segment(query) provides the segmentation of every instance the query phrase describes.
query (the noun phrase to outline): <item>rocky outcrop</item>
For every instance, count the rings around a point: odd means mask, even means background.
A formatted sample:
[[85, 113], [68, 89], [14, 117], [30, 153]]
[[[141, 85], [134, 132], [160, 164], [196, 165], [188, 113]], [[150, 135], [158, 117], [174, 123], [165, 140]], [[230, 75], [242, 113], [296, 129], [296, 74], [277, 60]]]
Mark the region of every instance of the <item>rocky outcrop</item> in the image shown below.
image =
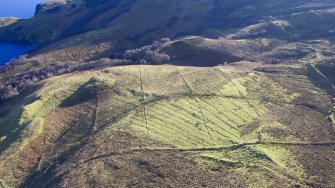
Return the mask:
[[3, 27], [7, 26], [13, 23], [18, 22], [16, 21], [20, 19], [13, 17], [3, 17], [1, 18], [0, 19], [0, 28]]
[[57, 12], [61, 6], [66, 4], [67, 2], [67, 0], [53, 0], [51, 1], [40, 3], [36, 6], [35, 15], [37, 15], [45, 13]]

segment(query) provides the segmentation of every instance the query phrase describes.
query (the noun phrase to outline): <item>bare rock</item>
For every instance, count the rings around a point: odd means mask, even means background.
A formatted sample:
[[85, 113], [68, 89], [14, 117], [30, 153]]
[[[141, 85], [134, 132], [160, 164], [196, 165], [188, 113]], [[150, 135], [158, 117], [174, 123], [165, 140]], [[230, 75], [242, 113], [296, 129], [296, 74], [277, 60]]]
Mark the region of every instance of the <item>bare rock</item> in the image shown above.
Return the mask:
[[35, 15], [43, 14], [44, 13], [48, 13], [57, 12], [61, 6], [65, 5], [67, 2], [67, 0], [52, 0], [50, 1], [49, 1], [37, 4], [35, 11]]
[[13, 17], [1, 17], [0, 20], [0, 28], [3, 27], [7, 26], [18, 21], [20, 19]]

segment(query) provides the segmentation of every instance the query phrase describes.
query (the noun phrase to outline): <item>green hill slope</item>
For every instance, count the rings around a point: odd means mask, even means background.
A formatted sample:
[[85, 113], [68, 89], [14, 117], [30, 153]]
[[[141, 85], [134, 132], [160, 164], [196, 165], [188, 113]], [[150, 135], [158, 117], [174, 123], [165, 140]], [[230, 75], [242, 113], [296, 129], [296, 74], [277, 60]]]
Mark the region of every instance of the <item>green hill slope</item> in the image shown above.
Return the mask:
[[333, 150], [335, 146], [335, 87], [334, 18], [335, 0], [316, 1], [312, 0], [239, 0], [233, 1], [221, 0], [73, 0], [40, 5], [34, 18], [27, 20], [8, 18], [0, 20], [0, 40], [12, 42], [32, 42], [37, 46], [26, 54], [0, 67], [0, 187], [171, 187], [334, 187], [335, 156]]
[[[2, 126], [6, 122], [6, 129], [1, 129], [2, 139], [1, 146], [3, 151], [0, 159], [3, 166], [0, 171], [3, 184], [10, 186], [20, 185], [21, 187], [98, 186], [111, 185], [124, 186], [153, 186], [159, 184], [163, 186], [223, 186], [260, 187], [319, 186], [326, 187], [332, 185], [334, 165], [332, 166], [334, 158], [331, 146], [335, 145], [334, 132], [326, 118], [329, 106], [321, 103], [330, 100], [303, 75], [297, 75], [290, 71], [275, 75], [253, 71], [254, 64], [246, 63], [239, 66], [221, 66], [209, 68], [200, 68], [165, 66], [132, 66], [109, 68], [103, 70], [69, 74], [44, 80], [38, 89], [8, 111], [8, 115], [0, 119]], [[324, 169], [320, 175], [313, 174], [316, 169]], [[310, 105], [299, 103], [302, 99], [309, 101]], [[315, 155], [318, 155], [319, 163], [314, 163]], [[296, 88], [295, 83], [305, 87]]]

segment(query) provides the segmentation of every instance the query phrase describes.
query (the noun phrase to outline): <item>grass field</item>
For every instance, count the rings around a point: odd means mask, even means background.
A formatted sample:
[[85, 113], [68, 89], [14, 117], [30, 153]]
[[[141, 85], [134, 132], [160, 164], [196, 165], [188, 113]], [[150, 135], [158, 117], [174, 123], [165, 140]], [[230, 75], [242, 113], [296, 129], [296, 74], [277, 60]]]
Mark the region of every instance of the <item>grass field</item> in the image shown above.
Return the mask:
[[[77, 174], [81, 167], [95, 173], [101, 172], [92, 169], [100, 168], [109, 160], [116, 159], [121, 166], [127, 160], [133, 161], [129, 155], [141, 156], [150, 155], [156, 156], [146, 162], [129, 163], [125, 170], [136, 174], [142, 171], [137, 169], [155, 168], [148, 165], [162, 165], [164, 158], [171, 160], [168, 156], [177, 155], [184, 160], [192, 160], [173, 164], [180, 165], [193, 164], [195, 174], [208, 172], [210, 178], [223, 173], [232, 173], [229, 181], [224, 177], [219, 178], [218, 182], [224, 181], [228, 187], [232, 180], [243, 182], [250, 187], [276, 187], [280, 181], [282, 186], [306, 186], [305, 179], [311, 177], [293, 148], [316, 147], [330, 148], [335, 141], [306, 130], [311, 136], [302, 138], [299, 133], [299, 123], [283, 121], [281, 117], [292, 116], [290, 110], [275, 113], [283, 108], [291, 107], [299, 113], [313, 113], [313, 109], [302, 109], [295, 103], [306, 94], [284, 85], [264, 73], [256, 72], [251, 69], [235, 70], [234, 66], [221, 66], [209, 68], [179, 67], [166, 65], [158, 66], [138, 65], [109, 68], [103, 70], [69, 74], [48, 79], [42, 82], [38, 89], [12, 108], [0, 121], [2, 125], [9, 125], [0, 127], [2, 138], [0, 144], [2, 151], [0, 159], [2, 166], [0, 173], [7, 185], [27, 185], [31, 182], [38, 182], [42, 185], [61, 185], [52, 181], [47, 184], [39, 179], [50, 175], [41, 176], [37, 174], [52, 173], [64, 173], [64, 169], [73, 169], [68, 176], [64, 174], [64, 178], [72, 183], [81, 181], [73, 177], [83, 177]], [[328, 132], [330, 127], [322, 126], [323, 118], [315, 119], [313, 123], [320, 124], [320, 131]], [[107, 175], [114, 167], [108, 168], [96, 179], [107, 181]], [[114, 157], [119, 155], [126, 157], [122, 160]], [[326, 180], [323, 185], [330, 185]], [[200, 182], [193, 182], [195, 187]], [[29, 178], [25, 181], [21, 182], [23, 178]], [[32, 174], [31, 168], [36, 168]], [[79, 184], [85, 186], [85, 181]], [[154, 167], [158, 170], [163, 167]], [[29, 155], [29, 161], [25, 160]]]
[[[11, 42], [30, 42], [36, 44], [32, 51], [1, 68], [0, 133], [0, 187], [197, 187], [321, 187], [334, 188], [335, 171], [334, 76], [334, 4], [328, 0], [319, 4], [308, 0], [267, 2], [260, 0], [234, 0], [196, 1], [148, 0], [144, 1], [128, 0], [73, 0], [65, 5], [29, 19], [18, 20], [10, 18], [0, 19], [0, 40]], [[162, 61], [171, 65], [161, 65]], [[156, 65], [138, 65], [143, 63]]]

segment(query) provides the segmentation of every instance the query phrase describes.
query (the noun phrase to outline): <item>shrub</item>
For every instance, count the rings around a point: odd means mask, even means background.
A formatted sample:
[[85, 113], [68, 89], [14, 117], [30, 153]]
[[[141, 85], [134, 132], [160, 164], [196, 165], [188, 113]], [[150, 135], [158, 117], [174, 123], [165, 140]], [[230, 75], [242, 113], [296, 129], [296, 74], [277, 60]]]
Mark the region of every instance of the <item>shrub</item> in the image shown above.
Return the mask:
[[28, 71], [19, 72], [9, 77], [3, 78], [0, 84], [0, 102], [18, 95], [20, 91], [44, 79], [59, 75], [77, 71], [82, 71], [91, 69], [95, 69], [114, 66], [134, 64], [159, 64], [170, 61], [170, 56], [159, 51], [167, 45], [170, 40], [169, 38], [164, 38], [159, 41], [155, 41], [152, 45], [148, 45], [140, 48], [125, 51], [121, 59], [117, 59], [103, 58], [95, 61], [81, 62], [74, 61], [60, 62], [60, 61], [51, 63], [46, 61], [48, 60], [40, 56], [29, 58], [26, 54], [8, 63], [4, 66], [0, 68], [0, 74], [12, 71], [17, 67], [28, 64], [32, 65], [31, 66]]

